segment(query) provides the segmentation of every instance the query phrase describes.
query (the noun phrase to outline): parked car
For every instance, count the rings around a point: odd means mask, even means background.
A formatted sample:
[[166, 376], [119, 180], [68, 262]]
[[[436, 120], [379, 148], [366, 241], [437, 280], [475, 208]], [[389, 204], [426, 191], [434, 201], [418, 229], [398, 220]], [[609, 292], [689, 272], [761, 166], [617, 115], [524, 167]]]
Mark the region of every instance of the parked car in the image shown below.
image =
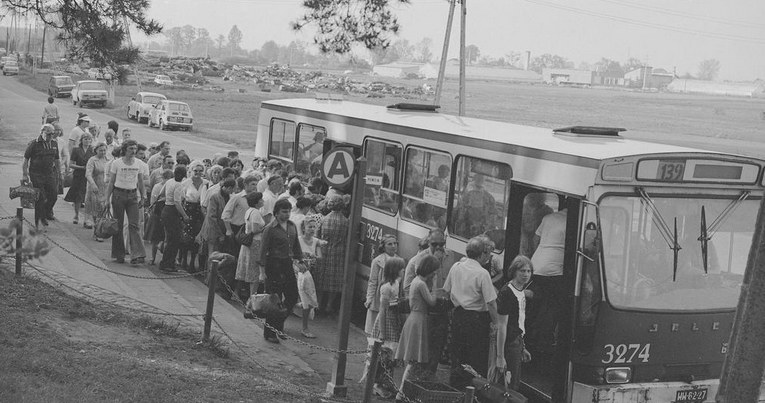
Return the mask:
[[183, 102], [166, 100], [161, 101], [151, 109], [148, 123], [150, 127], [158, 126], [162, 130], [177, 128], [182, 130], [189, 131], [193, 129], [193, 117], [189, 105]]
[[71, 93], [72, 100], [73, 104], [81, 107], [84, 105], [97, 105], [103, 107], [106, 105], [108, 95], [105, 83], [93, 80], [84, 80], [82, 81], [78, 81]]
[[127, 115], [128, 119], [136, 119], [139, 123], [148, 122], [150, 111], [155, 107], [153, 106], [167, 99], [165, 95], [149, 92], [138, 92], [135, 97], [132, 98], [127, 107]]
[[173, 85], [173, 81], [166, 75], [156, 75], [154, 79], [154, 83], [158, 85]]
[[2, 69], [7, 61], [16, 61], [16, 58], [12, 56], [3, 56], [5, 57], [0, 57], [0, 69]]
[[18, 75], [19, 73], [19, 67], [17, 62], [12, 60], [10, 60], [5, 62], [2, 68], [2, 72], [4, 76], [7, 75]]
[[62, 96], [67, 97], [72, 96], [72, 90], [75, 86], [74, 82], [70, 76], [52, 76], [49, 81], [48, 90], [49, 96], [58, 97]]

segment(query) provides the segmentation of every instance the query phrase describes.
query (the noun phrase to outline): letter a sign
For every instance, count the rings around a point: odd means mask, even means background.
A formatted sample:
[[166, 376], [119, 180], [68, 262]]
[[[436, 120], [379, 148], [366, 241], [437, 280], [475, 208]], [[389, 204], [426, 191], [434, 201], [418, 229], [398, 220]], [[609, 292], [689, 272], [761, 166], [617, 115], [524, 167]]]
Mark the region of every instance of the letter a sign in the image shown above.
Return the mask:
[[355, 168], [354, 156], [351, 149], [338, 147], [333, 149], [325, 155], [322, 165], [322, 174], [325, 180], [330, 186], [343, 187], [351, 181]]

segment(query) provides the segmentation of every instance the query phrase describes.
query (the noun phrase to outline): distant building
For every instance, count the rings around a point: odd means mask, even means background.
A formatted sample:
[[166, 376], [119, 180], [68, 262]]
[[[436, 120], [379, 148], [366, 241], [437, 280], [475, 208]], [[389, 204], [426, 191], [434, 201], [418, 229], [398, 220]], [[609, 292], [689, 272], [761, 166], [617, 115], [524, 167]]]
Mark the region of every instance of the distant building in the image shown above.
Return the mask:
[[593, 84], [593, 78], [594, 76], [593, 71], [589, 70], [563, 69], [543, 68], [542, 73], [542, 78], [543, 82], [548, 84], [569, 85], [584, 85], [588, 86]]
[[667, 91], [671, 92], [734, 96], [757, 97], [761, 97], [765, 96], [765, 83], [761, 82], [718, 82], [701, 80], [683, 79], [674, 79], [667, 87]]
[[624, 85], [633, 88], [658, 89], [663, 89], [675, 79], [675, 74], [661, 68], [654, 68], [650, 66], [644, 66], [625, 73], [624, 78]]
[[[465, 74], [467, 79], [480, 80], [531, 83], [537, 83], [541, 82], [541, 75], [533, 71], [524, 70], [515, 68], [476, 66], [466, 66], [466, 70]], [[447, 61], [446, 67], [445, 76], [451, 79], [458, 79], [459, 75], [459, 60], [455, 59], [451, 59]]]

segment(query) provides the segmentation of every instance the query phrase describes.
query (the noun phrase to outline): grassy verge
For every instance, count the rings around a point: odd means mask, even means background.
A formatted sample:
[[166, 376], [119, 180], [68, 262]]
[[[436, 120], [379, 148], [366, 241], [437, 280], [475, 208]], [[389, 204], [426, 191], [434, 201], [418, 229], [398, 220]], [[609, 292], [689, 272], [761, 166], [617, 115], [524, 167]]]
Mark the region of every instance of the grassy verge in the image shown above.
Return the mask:
[[27, 276], [17, 277], [6, 268], [0, 268], [0, 363], [0, 401], [62, 401], [66, 402], [137, 401], [185, 402], [190, 401], [228, 401], [289, 402], [306, 400], [286, 393], [276, 385], [260, 377], [257, 370], [236, 359], [229, 358], [227, 349], [218, 341], [203, 345], [197, 343], [198, 335], [190, 333], [170, 322], [163, 322], [144, 316], [136, 316], [120, 309], [95, 305], [68, 295], [36, 279]]

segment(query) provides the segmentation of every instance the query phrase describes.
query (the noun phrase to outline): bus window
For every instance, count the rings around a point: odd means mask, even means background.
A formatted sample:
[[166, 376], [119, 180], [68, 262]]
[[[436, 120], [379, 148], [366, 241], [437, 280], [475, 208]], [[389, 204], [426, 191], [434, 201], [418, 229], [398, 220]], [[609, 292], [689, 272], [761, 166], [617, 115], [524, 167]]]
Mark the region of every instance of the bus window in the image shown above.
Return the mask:
[[365, 154], [367, 161], [367, 181], [365, 185], [364, 198], [364, 203], [369, 206], [381, 209], [395, 214], [398, 211], [400, 164], [402, 152], [401, 146], [376, 140], [369, 139], [366, 141]]
[[504, 234], [508, 204], [511, 174], [510, 167], [503, 164], [460, 155], [457, 160], [457, 167], [453, 207], [450, 223], [450, 232], [454, 235], [468, 239], [481, 234], [500, 234], [500, 237], [491, 236], [500, 250], [504, 249]]
[[310, 170], [311, 164], [320, 165], [323, 149], [323, 143], [326, 136], [326, 131], [323, 127], [310, 125], [301, 123], [298, 127], [298, 146], [296, 163], [295, 167], [295, 171], [308, 176], [312, 176]]
[[295, 123], [292, 122], [274, 119], [271, 123], [270, 134], [270, 157], [276, 158], [292, 164], [295, 141]]
[[451, 158], [449, 155], [419, 148], [409, 147], [406, 154], [406, 166], [404, 176], [404, 191], [403, 204], [401, 213], [402, 217], [410, 219], [430, 227], [437, 227], [442, 229], [446, 228], [446, 205], [450, 181]]
[[520, 254], [525, 256], [531, 258], [536, 250], [537, 244], [535, 241], [536, 232], [544, 217], [558, 210], [559, 206], [559, 199], [557, 195], [553, 193], [537, 192], [526, 194], [523, 204], [521, 237], [520, 242]]
[[[728, 208], [735, 200], [717, 198], [689, 197], [685, 195], [653, 195], [650, 200], [655, 209], [649, 207], [640, 197], [631, 195], [605, 197], [601, 202], [601, 214], [606, 291], [609, 302], [618, 307], [632, 309], [689, 310], [714, 309], [731, 309], [736, 307], [747, 259], [746, 250], [751, 243], [754, 232], [754, 223], [751, 219], [757, 212], [759, 201], [751, 199], [740, 201], [735, 208]], [[703, 206], [707, 224], [716, 222], [705, 252], [700, 241], [701, 212]], [[680, 248], [675, 269], [673, 249], [675, 221], [677, 222], [677, 242]], [[663, 228], [662, 221], [668, 225], [669, 231]], [[704, 257], [707, 263], [704, 269]]]

